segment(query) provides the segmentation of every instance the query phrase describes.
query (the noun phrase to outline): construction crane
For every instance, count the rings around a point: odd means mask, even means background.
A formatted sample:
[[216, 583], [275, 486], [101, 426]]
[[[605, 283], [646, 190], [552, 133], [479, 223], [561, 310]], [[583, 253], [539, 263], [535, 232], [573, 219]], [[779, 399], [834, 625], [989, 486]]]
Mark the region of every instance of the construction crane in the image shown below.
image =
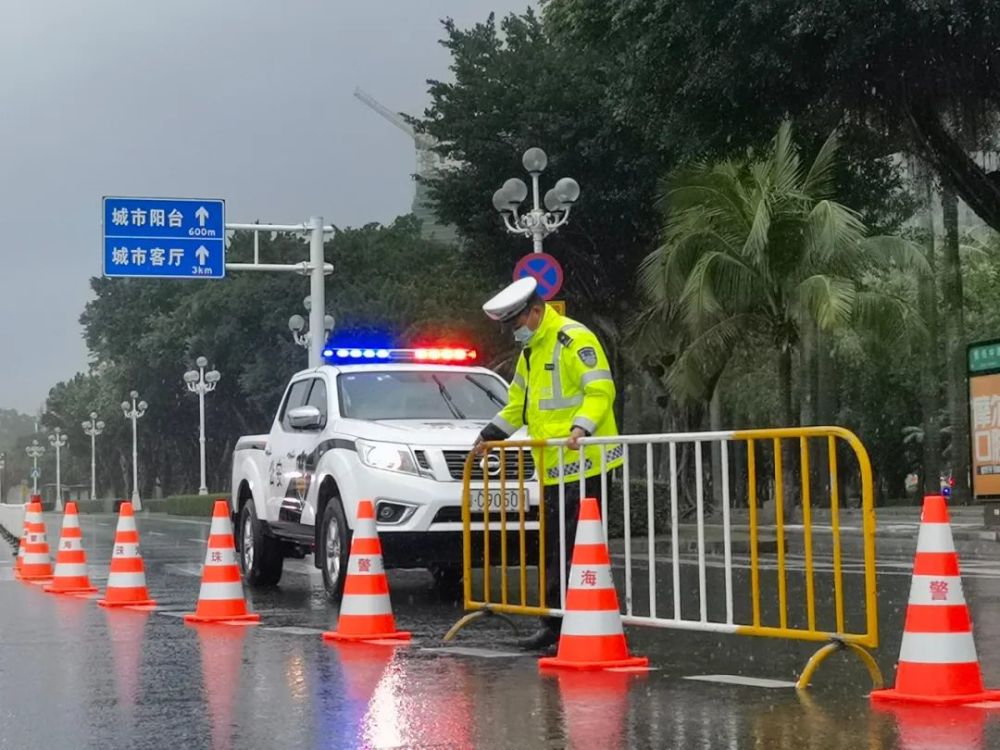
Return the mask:
[[[413, 140], [415, 151], [416, 175], [420, 178], [434, 177], [448, 163], [433, 149], [437, 142], [433, 137], [418, 132], [398, 113], [391, 110], [359, 87], [355, 87], [354, 96], [360, 101], [408, 136]], [[422, 237], [450, 242], [456, 241], [457, 236], [453, 228], [439, 223], [428, 199], [426, 185], [421, 179], [416, 179], [411, 211], [422, 221]]]

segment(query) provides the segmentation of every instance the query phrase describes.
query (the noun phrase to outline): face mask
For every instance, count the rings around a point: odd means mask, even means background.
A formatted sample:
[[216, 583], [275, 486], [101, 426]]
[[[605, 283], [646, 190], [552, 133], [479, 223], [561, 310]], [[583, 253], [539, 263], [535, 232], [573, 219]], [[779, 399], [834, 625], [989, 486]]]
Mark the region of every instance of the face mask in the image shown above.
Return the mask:
[[515, 341], [523, 346], [529, 343], [534, 334], [533, 330], [526, 326], [521, 326], [513, 331], [513, 337]]

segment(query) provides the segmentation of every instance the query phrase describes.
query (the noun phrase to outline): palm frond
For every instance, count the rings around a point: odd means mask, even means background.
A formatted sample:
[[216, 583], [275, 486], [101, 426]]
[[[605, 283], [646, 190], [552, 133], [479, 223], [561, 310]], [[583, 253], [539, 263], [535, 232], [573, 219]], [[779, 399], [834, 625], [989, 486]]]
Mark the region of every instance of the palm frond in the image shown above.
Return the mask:
[[797, 290], [798, 306], [802, 312], [807, 312], [821, 330], [831, 331], [850, 324], [857, 295], [854, 282], [848, 279], [824, 275], [814, 275], [799, 283]]
[[836, 161], [840, 146], [839, 131], [833, 130], [822, 145], [804, 179], [801, 187], [803, 192], [815, 199], [825, 199], [832, 197], [834, 186], [834, 176]]

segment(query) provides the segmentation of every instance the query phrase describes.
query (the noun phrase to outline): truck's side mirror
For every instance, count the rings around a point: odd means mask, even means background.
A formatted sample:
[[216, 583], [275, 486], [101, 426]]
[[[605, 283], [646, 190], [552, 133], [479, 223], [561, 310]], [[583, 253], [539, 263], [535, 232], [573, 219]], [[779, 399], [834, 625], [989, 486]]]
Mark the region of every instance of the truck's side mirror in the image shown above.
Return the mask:
[[288, 418], [290, 426], [294, 429], [306, 430], [319, 428], [323, 426], [323, 416], [317, 407], [307, 405], [293, 408], [288, 411]]

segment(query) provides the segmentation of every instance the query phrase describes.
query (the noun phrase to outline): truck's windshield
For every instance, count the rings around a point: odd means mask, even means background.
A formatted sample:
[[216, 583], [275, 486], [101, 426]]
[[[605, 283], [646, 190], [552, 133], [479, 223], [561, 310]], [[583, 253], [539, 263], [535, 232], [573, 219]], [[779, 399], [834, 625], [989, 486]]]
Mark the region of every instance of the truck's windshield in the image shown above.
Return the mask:
[[342, 415], [349, 418], [370, 420], [393, 419], [460, 419], [490, 420], [507, 401], [507, 393], [502, 381], [490, 375], [442, 369], [422, 371], [378, 371], [343, 373], [337, 378]]

